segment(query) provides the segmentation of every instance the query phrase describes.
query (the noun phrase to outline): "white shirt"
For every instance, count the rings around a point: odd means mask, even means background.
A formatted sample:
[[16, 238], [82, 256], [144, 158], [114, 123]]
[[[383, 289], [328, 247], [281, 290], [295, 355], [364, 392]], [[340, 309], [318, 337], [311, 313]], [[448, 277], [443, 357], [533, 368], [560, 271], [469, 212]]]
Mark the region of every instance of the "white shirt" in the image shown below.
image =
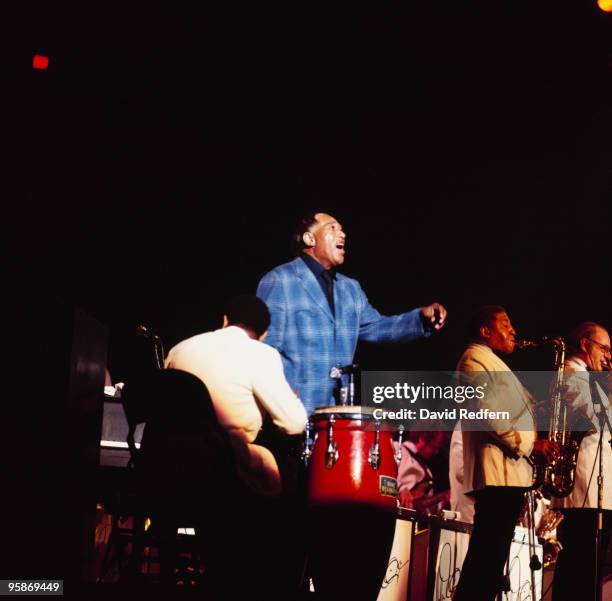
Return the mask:
[[256, 495], [279, 495], [282, 486], [278, 467], [273, 455], [267, 448], [253, 443], [263, 423], [264, 413], [269, 414], [276, 427], [289, 434], [297, 434], [303, 431], [307, 422], [307, 414], [300, 400], [291, 389], [284, 375], [281, 359], [277, 350], [249, 337], [243, 329], [235, 326], [231, 326], [218, 330], [198, 335], [181, 342], [171, 349], [165, 363], [165, 367], [186, 371], [198, 377], [207, 387], [219, 422], [229, 433], [238, 472], [242, 480]]
[[277, 427], [290, 435], [302, 432], [308, 420], [304, 407], [285, 379], [280, 355], [275, 349], [249, 337], [243, 329], [235, 326], [225, 328], [192, 337], [181, 342], [171, 349], [165, 363], [166, 367], [186, 371], [195, 375], [205, 383], [210, 395], [220, 424], [228, 430], [240, 430], [245, 433], [247, 442], [253, 442], [262, 426], [264, 412], [269, 414]]
[[[556, 508], [597, 508], [597, 479], [599, 471], [599, 459], [597, 451], [600, 435], [598, 418], [595, 413], [591, 397], [589, 378], [586, 363], [577, 357], [570, 357], [565, 363], [565, 397], [574, 415], [581, 414], [593, 423], [593, 431], [586, 434], [582, 440], [578, 456], [574, 488], [568, 497], [560, 498], [553, 498], [552, 506]], [[603, 439], [603, 474], [604, 478], [603, 499], [603, 509], [612, 510], [612, 450], [609, 443], [611, 434], [605, 429]], [[609, 415], [610, 402], [600, 386], [596, 384], [600, 398]]]

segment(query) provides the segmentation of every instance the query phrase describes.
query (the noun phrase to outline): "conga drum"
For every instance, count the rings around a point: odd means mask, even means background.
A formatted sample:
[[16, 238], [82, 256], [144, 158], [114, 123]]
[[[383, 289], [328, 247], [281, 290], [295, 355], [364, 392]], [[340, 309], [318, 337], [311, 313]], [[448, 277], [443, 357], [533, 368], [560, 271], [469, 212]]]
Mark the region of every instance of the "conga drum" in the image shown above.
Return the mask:
[[394, 534], [397, 505], [397, 465], [391, 429], [374, 419], [373, 408], [357, 406], [337, 406], [317, 408], [311, 417], [315, 438], [308, 468], [308, 483], [307, 492], [310, 538], [309, 564], [315, 590], [324, 599], [360, 599], [374, 601], [384, 578]]

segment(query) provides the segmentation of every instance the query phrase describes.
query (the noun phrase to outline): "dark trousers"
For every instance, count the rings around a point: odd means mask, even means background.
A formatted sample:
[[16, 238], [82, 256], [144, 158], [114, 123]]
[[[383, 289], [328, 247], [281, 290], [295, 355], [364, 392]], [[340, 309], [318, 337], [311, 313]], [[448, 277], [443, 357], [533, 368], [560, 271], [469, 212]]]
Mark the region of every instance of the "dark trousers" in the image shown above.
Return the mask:
[[522, 509], [524, 498], [524, 489], [507, 487], [489, 487], [475, 493], [475, 508], [474, 527], [469, 546], [463, 565], [454, 601], [493, 601], [496, 595], [500, 591], [503, 580], [504, 565], [508, 557], [516, 522]]
[[[583, 601], [592, 601], [596, 600], [595, 571], [596, 509], [568, 509], [563, 511], [564, 519], [557, 528], [557, 537], [563, 548], [559, 554], [555, 570], [553, 585], [553, 601], [566, 601], [579, 599]], [[612, 512], [604, 511], [603, 529], [601, 543], [601, 577], [611, 573], [610, 535], [612, 527]]]

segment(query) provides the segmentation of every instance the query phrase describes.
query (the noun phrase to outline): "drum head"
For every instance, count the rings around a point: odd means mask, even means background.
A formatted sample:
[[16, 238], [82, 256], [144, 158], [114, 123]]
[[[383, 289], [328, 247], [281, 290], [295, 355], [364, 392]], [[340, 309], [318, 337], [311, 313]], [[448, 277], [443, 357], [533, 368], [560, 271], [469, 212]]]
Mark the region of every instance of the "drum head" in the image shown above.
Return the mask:
[[324, 420], [328, 420], [332, 414], [338, 419], [357, 420], [365, 421], [368, 420], [374, 420], [374, 407], [360, 406], [356, 405], [354, 406], [333, 406], [317, 407], [313, 412], [311, 418], [313, 421]]

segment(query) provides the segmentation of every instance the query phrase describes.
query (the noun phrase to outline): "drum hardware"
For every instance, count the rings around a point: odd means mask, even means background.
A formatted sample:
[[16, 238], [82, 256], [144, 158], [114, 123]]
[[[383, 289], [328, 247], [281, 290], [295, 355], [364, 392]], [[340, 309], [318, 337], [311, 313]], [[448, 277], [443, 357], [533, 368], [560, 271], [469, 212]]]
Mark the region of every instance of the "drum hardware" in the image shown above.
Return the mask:
[[329, 419], [327, 430], [328, 442], [326, 454], [326, 467], [329, 469], [333, 468], [339, 456], [339, 454], [336, 442], [333, 439], [333, 425], [335, 421], [335, 416], [332, 414]]
[[[372, 452], [372, 461], [379, 465], [375, 470], [369, 458], [371, 450], [376, 451], [376, 422], [373, 407], [353, 406], [327, 406], [315, 408], [311, 416], [313, 438], [312, 451], [307, 471], [307, 510], [309, 522], [309, 553], [311, 574], [317, 594], [327, 599], [376, 599], [389, 564], [397, 513], [396, 488], [397, 465], [394, 459], [393, 437], [395, 433], [381, 421], [378, 437], [378, 460]], [[368, 557], [359, 568], [359, 578], [342, 578], [338, 571], [338, 557]], [[407, 574], [407, 565], [399, 574]]]
[[402, 456], [402, 448], [404, 431], [405, 429], [403, 424], [400, 424], [398, 428], [398, 445], [397, 450], [394, 456], [397, 464], [399, 466]]
[[336, 506], [343, 503], [354, 504], [372, 510], [392, 513], [396, 512], [397, 466], [395, 459], [394, 432], [381, 421], [374, 419], [374, 408], [355, 405], [343, 407], [335, 406], [318, 407], [313, 412], [310, 419], [311, 423], [312, 451], [308, 466], [308, 503], [313, 507]]
[[381, 424], [380, 420], [376, 420], [375, 425], [375, 440], [369, 451], [368, 457], [368, 461], [373, 470], [378, 470], [380, 463], [380, 430]]
[[303, 444], [302, 448], [301, 459], [305, 467], [307, 467], [311, 456], [312, 456], [312, 448], [313, 442], [311, 436], [312, 423], [309, 419], [303, 434]]

